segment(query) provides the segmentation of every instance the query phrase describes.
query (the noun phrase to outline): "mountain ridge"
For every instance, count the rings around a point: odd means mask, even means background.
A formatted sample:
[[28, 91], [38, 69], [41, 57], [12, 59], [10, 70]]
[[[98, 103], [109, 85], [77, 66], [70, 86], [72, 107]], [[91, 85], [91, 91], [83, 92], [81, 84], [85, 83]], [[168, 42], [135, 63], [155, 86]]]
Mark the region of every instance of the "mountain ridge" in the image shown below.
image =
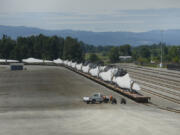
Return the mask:
[[11, 37], [11, 38], [15, 39], [19, 36], [27, 37], [27, 36], [43, 34], [49, 36], [57, 35], [58, 36], [65, 37], [70, 36], [84, 42], [88, 44], [97, 45], [117, 45], [130, 44], [134, 46], [147, 44], [148, 45], [163, 42], [169, 45], [180, 45], [180, 31], [179, 29], [175, 29], [165, 30], [163, 32], [160, 30], [153, 30], [146, 32], [126, 32], [122, 31], [112, 32], [95, 32], [91, 31], [73, 30], [68, 29], [64, 30], [47, 30], [38, 28], [22, 26], [10, 26], [0, 25], [0, 38], [4, 34]]

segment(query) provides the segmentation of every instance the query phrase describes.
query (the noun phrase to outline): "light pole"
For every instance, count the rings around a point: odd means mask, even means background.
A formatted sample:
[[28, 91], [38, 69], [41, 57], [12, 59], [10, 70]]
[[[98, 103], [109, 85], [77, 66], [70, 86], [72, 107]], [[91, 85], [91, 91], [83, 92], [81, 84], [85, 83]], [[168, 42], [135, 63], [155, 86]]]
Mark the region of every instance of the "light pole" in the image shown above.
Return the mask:
[[163, 66], [163, 30], [161, 30], [161, 43], [160, 41], [161, 45], [161, 59], [160, 68], [164, 67]]

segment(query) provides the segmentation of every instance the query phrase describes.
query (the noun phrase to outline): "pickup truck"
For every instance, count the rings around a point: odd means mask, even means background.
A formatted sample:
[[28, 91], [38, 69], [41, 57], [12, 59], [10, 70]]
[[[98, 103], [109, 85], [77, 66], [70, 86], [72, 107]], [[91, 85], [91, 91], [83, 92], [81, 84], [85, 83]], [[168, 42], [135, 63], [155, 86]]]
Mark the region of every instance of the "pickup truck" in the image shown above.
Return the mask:
[[104, 100], [103, 95], [99, 93], [95, 93], [97, 94], [94, 94], [90, 97], [83, 97], [83, 101], [87, 103], [87, 104], [92, 103], [93, 104], [98, 103], [102, 103]]

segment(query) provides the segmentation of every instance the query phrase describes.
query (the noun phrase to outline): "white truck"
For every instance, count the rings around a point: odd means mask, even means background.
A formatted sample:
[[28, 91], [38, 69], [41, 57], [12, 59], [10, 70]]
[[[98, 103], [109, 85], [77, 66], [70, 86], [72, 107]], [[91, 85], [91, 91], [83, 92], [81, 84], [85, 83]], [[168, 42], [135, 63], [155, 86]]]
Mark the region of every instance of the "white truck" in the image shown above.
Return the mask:
[[87, 103], [87, 104], [92, 103], [93, 104], [98, 103], [102, 103], [104, 100], [103, 95], [99, 93], [96, 93], [94, 94], [90, 97], [83, 97], [83, 101]]

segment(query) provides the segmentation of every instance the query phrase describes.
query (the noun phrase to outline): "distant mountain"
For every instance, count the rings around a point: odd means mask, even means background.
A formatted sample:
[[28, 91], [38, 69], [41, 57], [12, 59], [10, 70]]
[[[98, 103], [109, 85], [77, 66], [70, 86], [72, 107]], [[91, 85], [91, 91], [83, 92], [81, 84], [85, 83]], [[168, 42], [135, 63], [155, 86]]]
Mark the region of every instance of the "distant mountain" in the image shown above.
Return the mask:
[[137, 33], [133, 32], [99, 32], [83, 31], [63, 30], [42, 30], [44, 29], [35, 28], [20, 26], [16, 27], [12, 26], [4, 26], [0, 25], [0, 38], [4, 34], [9, 36], [15, 39], [19, 36], [25, 36], [23, 37], [34, 35], [43, 34], [49, 36], [55, 35], [63, 37], [71, 36], [72, 37], [77, 38], [82, 41], [88, 44], [97, 45], [121, 45], [125, 44], [138, 45], [149, 44], [158, 43], [163, 40], [166, 44], [171, 45], [180, 45], [180, 30], [167, 30], [163, 31], [163, 35], [160, 30], [155, 30], [147, 32], [141, 32]]

